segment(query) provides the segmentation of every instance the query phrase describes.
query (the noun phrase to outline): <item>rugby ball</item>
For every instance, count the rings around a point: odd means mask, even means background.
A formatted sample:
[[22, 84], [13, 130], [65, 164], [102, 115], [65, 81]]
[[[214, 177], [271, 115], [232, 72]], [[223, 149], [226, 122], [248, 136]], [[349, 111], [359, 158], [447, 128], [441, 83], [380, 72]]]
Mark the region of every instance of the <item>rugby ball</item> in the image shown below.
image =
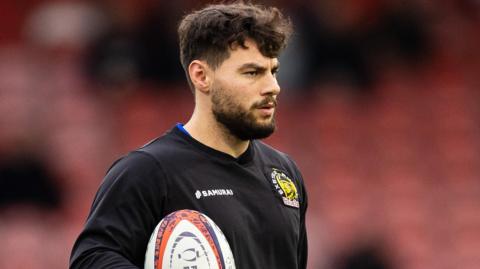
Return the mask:
[[162, 219], [153, 232], [148, 243], [146, 252], [144, 268], [147, 269], [235, 269], [235, 264], [232, 252], [226, 238], [220, 229], [209, 217], [197, 211], [185, 209], [173, 212]]

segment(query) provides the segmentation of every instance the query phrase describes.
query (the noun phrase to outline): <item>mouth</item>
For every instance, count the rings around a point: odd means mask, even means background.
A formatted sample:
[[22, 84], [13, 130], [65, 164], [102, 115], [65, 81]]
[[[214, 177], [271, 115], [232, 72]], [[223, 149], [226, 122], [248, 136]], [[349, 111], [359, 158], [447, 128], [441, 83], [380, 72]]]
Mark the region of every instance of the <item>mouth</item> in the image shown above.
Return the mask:
[[268, 102], [270, 103], [263, 104], [257, 107], [257, 108], [260, 112], [263, 117], [267, 117], [272, 116], [276, 107], [276, 106], [275, 102]]

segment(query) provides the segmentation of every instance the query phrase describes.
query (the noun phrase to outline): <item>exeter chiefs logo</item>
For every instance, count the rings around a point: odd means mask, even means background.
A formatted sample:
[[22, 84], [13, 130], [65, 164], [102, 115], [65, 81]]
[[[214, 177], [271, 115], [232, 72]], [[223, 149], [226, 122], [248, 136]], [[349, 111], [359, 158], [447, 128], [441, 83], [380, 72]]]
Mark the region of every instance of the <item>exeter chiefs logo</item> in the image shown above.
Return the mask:
[[297, 208], [299, 208], [298, 194], [297, 189], [295, 185], [291, 179], [283, 172], [277, 169], [273, 168], [271, 175], [271, 179], [276, 191], [280, 194], [285, 205]]

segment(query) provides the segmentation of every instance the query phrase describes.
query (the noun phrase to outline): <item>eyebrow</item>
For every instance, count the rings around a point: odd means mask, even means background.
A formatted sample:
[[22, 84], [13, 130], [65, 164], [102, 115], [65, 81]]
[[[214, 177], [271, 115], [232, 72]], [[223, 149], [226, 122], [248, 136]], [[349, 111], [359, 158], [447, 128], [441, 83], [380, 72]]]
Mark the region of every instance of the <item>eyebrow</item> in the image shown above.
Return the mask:
[[[267, 69], [267, 68], [256, 63], [246, 63], [242, 65], [241, 65], [239, 69], [239, 70], [250, 69], [255, 69], [261, 71], [266, 71]], [[279, 69], [279, 63], [276, 63], [272, 68], [273, 71], [275, 71]]]

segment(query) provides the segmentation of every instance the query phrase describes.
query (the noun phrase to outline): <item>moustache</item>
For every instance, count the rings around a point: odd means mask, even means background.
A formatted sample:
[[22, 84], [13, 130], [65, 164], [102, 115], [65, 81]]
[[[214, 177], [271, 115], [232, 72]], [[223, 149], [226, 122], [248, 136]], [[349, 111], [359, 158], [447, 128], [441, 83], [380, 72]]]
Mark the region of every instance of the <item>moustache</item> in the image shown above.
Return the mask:
[[253, 108], [261, 108], [266, 106], [270, 106], [270, 105], [274, 107], [274, 109], [277, 105], [277, 101], [276, 98], [270, 96], [266, 98], [261, 101], [254, 103]]

